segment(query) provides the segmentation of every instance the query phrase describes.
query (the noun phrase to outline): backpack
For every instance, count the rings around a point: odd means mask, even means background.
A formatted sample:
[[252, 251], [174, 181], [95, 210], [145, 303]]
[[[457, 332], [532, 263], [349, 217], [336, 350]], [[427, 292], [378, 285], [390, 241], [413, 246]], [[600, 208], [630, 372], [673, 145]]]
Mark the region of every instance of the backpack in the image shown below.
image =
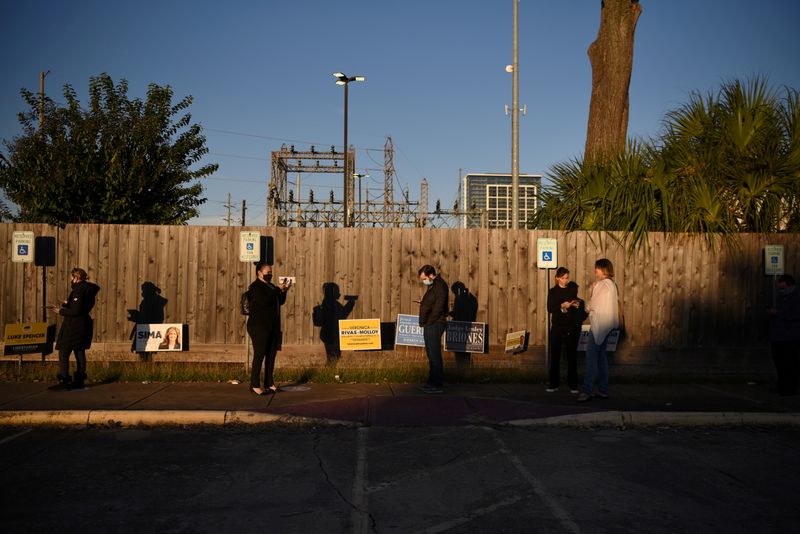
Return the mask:
[[246, 316], [250, 314], [250, 305], [249, 290], [243, 293], [240, 298], [240, 313]]

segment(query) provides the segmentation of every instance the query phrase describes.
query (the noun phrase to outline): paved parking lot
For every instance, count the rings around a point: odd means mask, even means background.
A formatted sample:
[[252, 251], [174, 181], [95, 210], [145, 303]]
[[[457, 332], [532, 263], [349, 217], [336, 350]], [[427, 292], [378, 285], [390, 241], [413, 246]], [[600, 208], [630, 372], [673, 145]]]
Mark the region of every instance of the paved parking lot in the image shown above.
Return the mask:
[[800, 516], [800, 429], [794, 428], [545, 428], [463, 427], [439, 428], [367, 427], [249, 426], [245, 427], [81, 428], [0, 428], [0, 469], [3, 481], [2, 515], [5, 532], [292, 532], [303, 533], [374, 532], [795, 532]]

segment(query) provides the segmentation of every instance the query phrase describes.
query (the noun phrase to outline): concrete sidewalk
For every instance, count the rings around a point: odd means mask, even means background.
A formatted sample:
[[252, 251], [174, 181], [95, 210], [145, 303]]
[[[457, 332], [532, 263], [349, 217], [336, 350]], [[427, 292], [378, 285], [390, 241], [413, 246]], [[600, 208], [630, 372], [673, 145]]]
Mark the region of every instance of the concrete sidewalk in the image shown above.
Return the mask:
[[0, 425], [160, 425], [271, 423], [334, 424], [381, 426], [410, 426], [507, 425], [524, 426], [559, 425], [639, 425], [800, 424], [800, 396], [780, 397], [763, 384], [614, 384], [608, 400], [595, 399], [585, 404], [576, 403], [574, 395], [564, 388], [554, 393], [547, 393], [541, 384], [449, 384], [444, 395], [427, 395], [417, 390], [417, 384], [285, 384], [276, 395], [258, 396], [251, 394], [246, 384], [216, 383], [126, 383], [90, 384], [87, 389], [78, 391], [49, 391], [50, 383], [7, 383], [0, 383]]

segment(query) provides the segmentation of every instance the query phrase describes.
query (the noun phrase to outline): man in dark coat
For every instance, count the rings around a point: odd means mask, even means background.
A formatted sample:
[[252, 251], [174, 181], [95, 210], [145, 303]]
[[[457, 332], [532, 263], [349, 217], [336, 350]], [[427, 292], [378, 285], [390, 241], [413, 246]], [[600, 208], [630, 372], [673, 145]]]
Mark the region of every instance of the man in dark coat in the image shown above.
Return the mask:
[[[74, 268], [71, 272], [71, 291], [66, 301], [62, 302], [58, 308], [60, 315], [64, 318], [56, 342], [56, 348], [59, 352], [59, 371], [58, 378], [59, 384], [53, 389], [83, 389], [86, 376], [86, 356], [85, 351], [90, 348], [93, 335], [93, 321], [90, 315], [96, 301], [96, 296], [100, 289], [98, 285], [89, 282], [87, 272], [80, 268]], [[76, 371], [71, 379], [69, 372], [69, 356], [74, 352], [76, 361]]]
[[423, 330], [423, 334], [426, 352], [429, 363], [429, 381], [420, 388], [424, 393], [443, 393], [443, 365], [441, 339], [445, 330], [448, 312], [448, 302], [449, 292], [447, 284], [431, 265], [425, 265], [418, 270], [420, 281], [428, 288], [420, 303], [419, 323]]

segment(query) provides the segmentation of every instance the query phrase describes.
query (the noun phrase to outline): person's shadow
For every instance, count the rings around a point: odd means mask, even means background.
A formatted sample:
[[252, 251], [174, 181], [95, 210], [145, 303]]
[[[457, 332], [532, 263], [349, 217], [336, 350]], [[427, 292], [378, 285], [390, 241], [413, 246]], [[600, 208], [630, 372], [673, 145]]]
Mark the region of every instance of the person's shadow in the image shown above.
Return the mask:
[[314, 307], [312, 317], [314, 325], [320, 328], [320, 339], [325, 347], [328, 365], [334, 365], [341, 356], [339, 337], [338, 321], [347, 318], [353, 310], [358, 297], [353, 295], [344, 295], [346, 304], [342, 304], [338, 301], [341, 296], [339, 286], [332, 282], [323, 283], [323, 299], [321, 303]]
[[[136, 353], [136, 324], [160, 324], [164, 322], [165, 316], [165, 309], [168, 299], [161, 296], [161, 289], [152, 282], [146, 281], [141, 285], [141, 291], [142, 299], [138, 309], [128, 309], [128, 320], [134, 323], [129, 339], [132, 339], [131, 351]], [[151, 354], [148, 352], [138, 352], [143, 362], [149, 360]]]
[[[461, 281], [456, 281], [451, 286], [451, 290], [454, 295], [454, 301], [452, 310], [450, 313], [451, 318], [456, 321], [475, 322], [477, 317], [478, 305], [477, 299]], [[458, 369], [467, 369], [472, 367], [471, 353], [455, 352], [456, 365]]]

